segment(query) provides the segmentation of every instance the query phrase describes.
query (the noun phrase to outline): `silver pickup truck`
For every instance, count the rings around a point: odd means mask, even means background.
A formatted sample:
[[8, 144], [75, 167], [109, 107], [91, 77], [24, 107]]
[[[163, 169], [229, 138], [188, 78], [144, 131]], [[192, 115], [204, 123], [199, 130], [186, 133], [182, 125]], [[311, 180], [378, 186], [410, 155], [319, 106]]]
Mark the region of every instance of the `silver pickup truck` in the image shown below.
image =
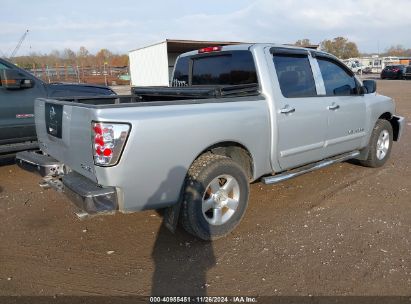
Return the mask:
[[35, 104], [36, 129], [42, 153], [24, 152], [17, 155], [17, 163], [25, 169], [39, 172], [44, 177], [41, 183], [42, 187], [51, 187], [67, 194], [82, 211], [80, 215], [135, 211], [166, 208], [166, 221], [171, 228], [175, 228], [177, 221], [190, 233], [204, 240], [216, 239], [232, 231], [241, 220], [247, 207], [249, 194], [249, 182], [260, 181], [265, 184], [274, 184], [337, 162], [353, 159], [366, 166], [381, 167], [389, 158], [393, 141], [399, 141], [405, 118], [395, 115], [395, 106], [392, 99], [376, 93], [376, 84], [373, 80], [360, 81], [338, 58], [324, 52], [272, 44], [251, 44], [208, 48], [183, 54], [178, 58], [170, 88], [134, 88], [132, 96], [90, 97], [61, 100], [38, 98]]

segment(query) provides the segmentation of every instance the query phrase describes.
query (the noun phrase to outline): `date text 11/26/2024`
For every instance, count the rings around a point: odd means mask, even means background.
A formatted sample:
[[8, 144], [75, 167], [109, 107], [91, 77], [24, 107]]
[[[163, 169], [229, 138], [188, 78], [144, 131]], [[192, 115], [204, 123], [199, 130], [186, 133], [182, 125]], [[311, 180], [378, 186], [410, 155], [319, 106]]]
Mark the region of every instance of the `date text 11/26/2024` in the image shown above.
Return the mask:
[[257, 298], [253, 297], [235, 296], [231, 297], [217, 296], [219, 297], [208, 296], [186, 297], [167, 297], [163, 296], [161, 297], [150, 297], [150, 303], [258, 303]]

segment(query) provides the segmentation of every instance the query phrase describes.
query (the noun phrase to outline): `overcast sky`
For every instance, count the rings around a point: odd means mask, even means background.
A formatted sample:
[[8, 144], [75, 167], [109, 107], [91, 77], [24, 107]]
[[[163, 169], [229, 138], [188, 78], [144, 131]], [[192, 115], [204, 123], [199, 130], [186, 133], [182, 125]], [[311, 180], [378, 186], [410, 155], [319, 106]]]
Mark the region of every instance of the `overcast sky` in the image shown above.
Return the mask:
[[166, 39], [220, 40], [256, 42], [292, 43], [299, 39], [308, 38], [315, 43], [338, 36], [344, 36], [357, 43], [361, 52], [374, 52], [383, 51], [390, 46], [399, 44], [411, 49], [411, 0], [341, 0], [337, 1], [327, 0], [215, 0], [199, 1], [151, 0], [147, 1], [127, 0], [108, 1], [104, 0], [92, 1], [23, 0], [19, 1], [0, 0], [1, 15], [0, 22], [0, 55], [4, 54], [9, 55], [26, 29], [31, 30], [17, 55], [24, 55], [33, 51], [47, 53], [55, 49], [59, 50], [70, 48], [76, 51], [83, 45], [93, 53], [104, 47], [119, 53], [125, 53], [130, 50]]

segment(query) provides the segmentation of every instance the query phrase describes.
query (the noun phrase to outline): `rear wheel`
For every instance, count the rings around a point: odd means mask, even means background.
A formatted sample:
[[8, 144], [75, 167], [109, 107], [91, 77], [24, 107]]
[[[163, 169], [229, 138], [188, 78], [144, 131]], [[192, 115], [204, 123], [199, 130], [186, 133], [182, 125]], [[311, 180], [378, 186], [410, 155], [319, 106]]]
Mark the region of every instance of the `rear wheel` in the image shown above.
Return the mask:
[[369, 146], [369, 152], [367, 160], [359, 161], [362, 165], [370, 167], [379, 167], [385, 164], [388, 159], [390, 155], [392, 146], [393, 132], [392, 127], [389, 121], [383, 119], [379, 119], [376, 124], [374, 128], [370, 139]]
[[213, 240], [224, 236], [231, 232], [239, 223], [244, 215], [248, 203], [249, 189], [249, 185], [247, 176], [243, 169], [231, 159], [228, 157], [207, 153], [198, 158], [190, 167], [186, 181], [181, 218], [183, 226], [186, 231], [204, 240]]

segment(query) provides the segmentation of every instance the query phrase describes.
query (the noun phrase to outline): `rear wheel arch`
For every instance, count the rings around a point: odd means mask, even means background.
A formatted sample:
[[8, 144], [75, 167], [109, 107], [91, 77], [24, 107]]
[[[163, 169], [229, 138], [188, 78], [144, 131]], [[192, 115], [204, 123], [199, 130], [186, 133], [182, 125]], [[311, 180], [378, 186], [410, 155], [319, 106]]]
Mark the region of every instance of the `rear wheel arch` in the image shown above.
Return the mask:
[[[254, 175], [254, 171], [255, 173], [253, 158], [251, 154], [247, 148], [243, 145], [239, 143], [230, 141], [225, 141], [214, 144], [204, 149], [198, 154], [195, 157], [191, 162], [186, 170], [185, 179], [187, 178], [190, 169], [200, 157], [204, 155], [209, 153], [213, 154], [227, 157], [231, 159], [241, 167], [247, 175], [249, 183], [255, 180]], [[185, 185], [184, 178], [180, 188], [179, 202], [183, 195], [183, 190]]]
[[237, 142], [227, 141], [225, 142], [220, 142], [212, 145], [208, 147], [198, 154], [194, 161], [204, 154], [210, 152], [217, 155], [225, 156], [230, 158], [240, 166], [247, 174], [249, 181], [254, 181], [254, 171], [255, 173], [253, 157], [249, 150], [243, 145]]
[[[190, 169], [200, 157], [204, 155], [209, 153], [213, 154], [227, 157], [231, 159], [241, 167], [247, 175], [249, 183], [255, 181], [254, 174], [255, 170], [254, 163], [252, 155], [247, 148], [243, 145], [237, 142], [229, 141], [225, 141], [214, 144], [202, 150], [193, 160], [190, 164], [186, 172], [185, 178], [187, 178]], [[180, 192], [179, 201], [182, 199], [185, 182], [183, 181], [180, 188]]]

